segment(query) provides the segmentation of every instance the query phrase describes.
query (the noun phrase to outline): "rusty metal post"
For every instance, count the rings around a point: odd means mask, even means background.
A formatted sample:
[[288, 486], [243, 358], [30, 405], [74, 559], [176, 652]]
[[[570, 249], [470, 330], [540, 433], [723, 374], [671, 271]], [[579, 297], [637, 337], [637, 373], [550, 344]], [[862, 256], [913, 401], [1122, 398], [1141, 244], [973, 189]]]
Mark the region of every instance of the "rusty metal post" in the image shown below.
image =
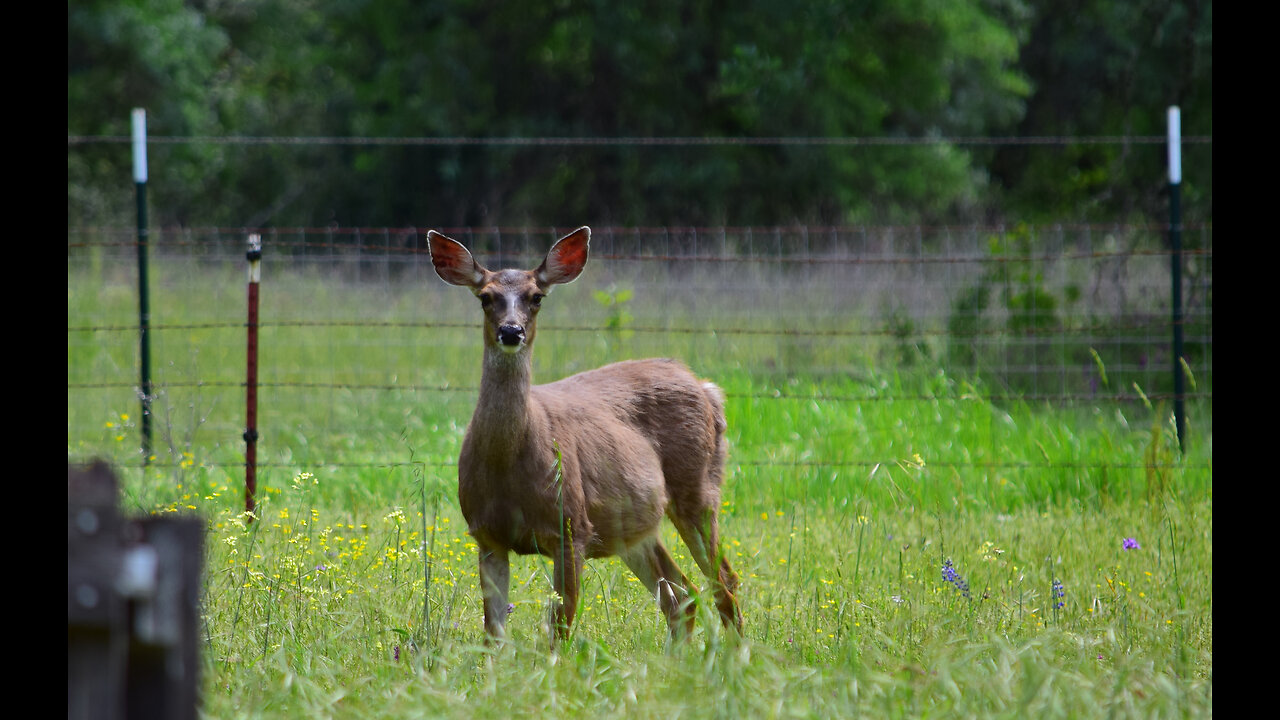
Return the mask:
[[246, 402], [246, 429], [244, 435], [246, 446], [245, 505], [246, 513], [254, 513], [256, 504], [256, 445], [258, 437], [257, 426], [257, 384], [260, 262], [262, 253], [261, 238], [256, 233], [248, 236], [249, 249], [247, 253], [249, 264], [248, 291]]

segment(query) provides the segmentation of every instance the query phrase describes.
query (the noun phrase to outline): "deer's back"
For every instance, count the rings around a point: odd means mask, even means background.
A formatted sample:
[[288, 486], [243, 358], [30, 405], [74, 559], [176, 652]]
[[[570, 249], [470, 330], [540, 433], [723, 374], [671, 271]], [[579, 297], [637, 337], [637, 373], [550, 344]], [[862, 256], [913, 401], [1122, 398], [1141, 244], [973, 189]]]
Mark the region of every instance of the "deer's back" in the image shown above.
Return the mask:
[[646, 438], [665, 462], [689, 453], [700, 454], [715, 445], [717, 435], [724, 430], [723, 410], [718, 388], [699, 379], [681, 362], [668, 359], [648, 359], [618, 362], [533, 388], [534, 397], [555, 417], [592, 419], [598, 423], [614, 420], [636, 430]]
[[697, 378], [682, 362], [666, 359], [650, 359], [619, 362], [534, 388], [535, 394], [553, 418], [558, 416], [576, 424], [601, 428], [615, 422], [644, 440], [660, 460], [667, 487], [674, 491], [702, 481], [711, 463], [723, 461], [721, 436], [725, 428], [722, 399], [719, 388]]

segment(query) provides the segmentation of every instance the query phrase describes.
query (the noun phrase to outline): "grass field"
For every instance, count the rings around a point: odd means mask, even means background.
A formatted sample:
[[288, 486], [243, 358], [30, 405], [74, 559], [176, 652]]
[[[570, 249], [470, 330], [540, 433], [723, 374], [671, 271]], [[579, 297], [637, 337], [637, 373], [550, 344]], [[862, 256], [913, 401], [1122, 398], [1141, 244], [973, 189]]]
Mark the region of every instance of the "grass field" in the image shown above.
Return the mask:
[[[92, 328], [136, 325], [136, 298], [126, 266], [85, 256], [69, 263], [68, 459], [76, 463], [98, 455], [115, 463], [125, 484], [125, 512], [195, 512], [209, 523], [202, 614], [204, 715], [211, 718], [613, 716], [654, 717], [1200, 717], [1212, 715], [1212, 419], [1210, 402], [1192, 403], [1189, 451], [1179, 456], [1166, 407], [1101, 401], [1057, 405], [1009, 400], [981, 378], [957, 376], [930, 362], [897, 368], [882, 348], [811, 335], [731, 332], [865, 323], [858, 315], [796, 316], [829, 292], [821, 286], [797, 289], [753, 314], [736, 298], [700, 298], [697, 281], [661, 294], [595, 270], [547, 299], [534, 362], [541, 381], [624, 357], [675, 355], [725, 388], [731, 450], [721, 517], [729, 558], [741, 576], [745, 637], [726, 636], [707, 609], [692, 640], [673, 647], [653, 600], [618, 560], [591, 561], [585, 574], [582, 611], [567, 645], [549, 652], [542, 623], [550, 591], [548, 560], [513, 557], [509, 647], [484, 648], [474, 549], [457, 508], [454, 460], [474, 402], [479, 370], [478, 309], [468, 294], [424, 273], [387, 283], [342, 281], [322, 269], [270, 269], [263, 278], [259, 523], [243, 519], [244, 268], [229, 264], [158, 263], [152, 300], [157, 383], [155, 463], [143, 471], [138, 453], [135, 333]], [[664, 541], [696, 583], [695, 566], [667, 524]]]

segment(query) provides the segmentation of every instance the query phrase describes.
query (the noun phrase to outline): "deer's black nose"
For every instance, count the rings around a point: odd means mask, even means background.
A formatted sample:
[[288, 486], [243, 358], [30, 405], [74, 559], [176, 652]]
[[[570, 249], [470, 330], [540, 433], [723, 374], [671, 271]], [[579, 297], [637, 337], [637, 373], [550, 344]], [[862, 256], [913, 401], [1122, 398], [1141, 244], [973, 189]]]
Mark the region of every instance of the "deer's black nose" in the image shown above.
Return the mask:
[[497, 337], [500, 344], [510, 347], [516, 347], [523, 343], [525, 339], [525, 334], [522, 326], [513, 324], [505, 324], [498, 327]]

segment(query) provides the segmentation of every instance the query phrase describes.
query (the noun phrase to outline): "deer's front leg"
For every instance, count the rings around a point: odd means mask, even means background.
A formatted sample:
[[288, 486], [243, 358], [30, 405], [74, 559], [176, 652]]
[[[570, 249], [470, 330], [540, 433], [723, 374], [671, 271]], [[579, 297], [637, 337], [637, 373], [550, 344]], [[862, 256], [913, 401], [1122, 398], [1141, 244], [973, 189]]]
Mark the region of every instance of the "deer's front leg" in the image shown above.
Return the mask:
[[508, 613], [508, 599], [510, 576], [508, 550], [489, 548], [482, 545], [479, 548], [479, 573], [483, 598], [485, 628], [488, 642], [505, 637], [505, 623]]

